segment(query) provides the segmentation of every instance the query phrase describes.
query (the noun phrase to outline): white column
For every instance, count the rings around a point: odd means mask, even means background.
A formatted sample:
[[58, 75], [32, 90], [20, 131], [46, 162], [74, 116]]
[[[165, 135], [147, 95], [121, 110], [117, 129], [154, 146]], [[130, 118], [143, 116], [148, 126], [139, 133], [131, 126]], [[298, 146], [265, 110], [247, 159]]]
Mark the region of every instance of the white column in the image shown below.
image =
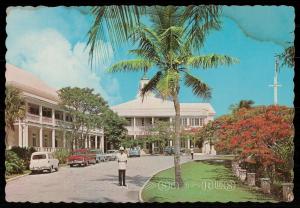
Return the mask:
[[88, 139], [86, 135], [85, 140], [85, 148], [88, 148], [88, 140], [87, 142]]
[[66, 148], [66, 131], [64, 129], [63, 134], [63, 147]]
[[23, 137], [22, 133], [23, 135], [21, 122], [19, 119], [18, 128], [18, 138], [19, 140], [18, 141], [19, 147], [22, 147], [22, 135]]
[[152, 153], [154, 153], [154, 147], [155, 147], [153, 142], [152, 145]]
[[97, 149], [97, 135], [95, 135], [95, 149]]
[[23, 136], [24, 140], [24, 147], [28, 147], [28, 125], [25, 125], [24, 130], [24, 138]]
[[104, 153], [104, 136], [102, 134], [100, 143], [101, 147], [101, 149]]
[[52, 125], [55, 126], [55, 111], [56, 110], [52, 109]]
[[64, 110], [63, 112], [63, 121], [67, 120], [66, 119], [66, 116]]
[[133, 117], [133, 129], [135, 135], [136, 123], [136, 119], [137, 118]]
[[154, 117], [152, 117], [152, 125], [154, 125]]
[[91, 138], [89, 134], [88, 137], [88, 148], [91, 148]]
[[55, 129], [52, 129], [52, 147], [54, 150], [55, 146]]
[[190, 126], [190, 119], [191, 118], [187, 117], [187, 126]]
[[173, 146], [173, 142], [174, 141], [170, 140], [170, 146]]
[[39, 105], [39, 113], [40, 119], [40, 123], [42, 123], [42, 105]]
[[190, 144], [191, 142], [189, 138], [188, 141], [188, 146], [187, 144], [188, 147], [186, 148], [190, 149]]
[[43, 145], [43, 129], [44, 128], [40, 127], [39, 136], [39, 141], [40, 145], [39, 145], [42, 151]]
[[73, 140], [72, 144], [73, 142], [73, 149], [76, 149], [75, 140]]

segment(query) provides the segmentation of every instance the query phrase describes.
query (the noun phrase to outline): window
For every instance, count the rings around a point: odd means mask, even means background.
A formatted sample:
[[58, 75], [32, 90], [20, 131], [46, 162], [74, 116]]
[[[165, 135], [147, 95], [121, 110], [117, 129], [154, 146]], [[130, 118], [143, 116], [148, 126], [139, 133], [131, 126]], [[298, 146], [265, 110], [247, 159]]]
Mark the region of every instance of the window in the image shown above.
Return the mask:
[[199, 126], [200, 124], [200, 118], [190, 118], [190, 126]]
[[51, 108], [43, 107], [42, 108], [42, 113], [43, 117], [47, 117], [51, 118], [52, 116], [52, 109]]
[[66, 114], [66, 119], [65, 117], [66, 121], [71, 122], [72, 122], [72, 118], [70, 114]]
[[36, 115], [39, 115], [39, 106], [34, 104], [28, 103], [28, 113]]
[[59, 120], [63, 120], [63, 112], [61, 111], [55, 111], [55, 119]]
[[200, 118], [200, 126], [203, 126], [204, 124], [204, 118]]
[[33, 155], [32, 159], [34, 160], [41, 159], [46, 159], [46, 154], [39, 154], [37, 155]]
[[187, 118], [182, 118], [180, 119], [181, 123], [181, 126], [187, 126]]
[[32, 142], [33, 146], [37, 146], [36, 141], [36, 134], [34, 132], [32, 135]]
[[141, 121], [141, 125], [144, 126], [145, 124], [145, 118], [142, 118]]
[[131, 118], [126, 118], [127, 123], [126, 124], [127, 126], [131, 126]]

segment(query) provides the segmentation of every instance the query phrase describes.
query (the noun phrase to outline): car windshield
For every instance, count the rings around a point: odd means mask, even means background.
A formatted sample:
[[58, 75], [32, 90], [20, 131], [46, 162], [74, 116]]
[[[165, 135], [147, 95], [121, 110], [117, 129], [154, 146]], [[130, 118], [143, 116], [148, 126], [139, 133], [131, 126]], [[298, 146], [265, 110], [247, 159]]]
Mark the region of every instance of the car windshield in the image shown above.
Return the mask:
[[39, 154], [37, 155], [33, 155], [32, 158], [33, 160], [42, 159], [46, 159], [46, 154]]

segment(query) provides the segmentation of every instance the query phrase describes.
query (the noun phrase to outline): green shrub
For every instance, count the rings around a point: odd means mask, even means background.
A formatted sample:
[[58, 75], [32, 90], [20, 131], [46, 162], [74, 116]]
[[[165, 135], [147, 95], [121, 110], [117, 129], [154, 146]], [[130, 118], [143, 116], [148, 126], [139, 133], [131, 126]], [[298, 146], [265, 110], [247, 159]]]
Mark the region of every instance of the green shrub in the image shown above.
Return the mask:
[[24, 160], [20, 159], [15, 152], [8, 150], [6, 150], [5, 154], [6, 158], [5, 163], [6, 172], [5, 174], [7, 175], [23, 173], [23, 172], [25, 169]]
[[60, 164], [65, 164], [67, 162], [67, 158], [68, 158], [70, 154], [68, 150], [64, 149], [60, 149], [62, 150], [58, 150], [54, 152], [55, 158], [56, 158], [58, 159]]
[[34, 151], [35, 152], [37, 151], [32, 147], [28, 148], [15, 146], [11, 148], [11, 151], [17, 154], [17, 155], [20, 159], [24, 160], [26, 169], [29, 169], [29, 167], [31, 155]]

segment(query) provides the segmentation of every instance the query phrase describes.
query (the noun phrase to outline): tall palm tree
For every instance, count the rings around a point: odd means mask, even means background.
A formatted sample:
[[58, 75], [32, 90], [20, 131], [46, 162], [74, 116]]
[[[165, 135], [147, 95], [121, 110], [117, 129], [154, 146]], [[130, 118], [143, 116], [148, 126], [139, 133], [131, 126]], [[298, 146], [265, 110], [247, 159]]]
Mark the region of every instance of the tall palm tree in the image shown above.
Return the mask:
[[280, 60], [282, 61], [282, 65], [285, 65], [291, 68], [294, 68], [295, 64], [295, 59], [294, 61], [295, 55], [295, 49], [294, 45], [293, 45], [286, 47], [283, 52], [279, 55]]
[[20, 91], [16, 88], [10, 85], [7, 86], [6, 87], [6, 91], [5, 106], [6, 104], [5, 111], [5, 129], [6, 133], [5, 137], [5, 141], [6, 147], [8, 144], [8, 136], [9, 130], [15, 131], [14, 124], [18, 119], [23, 119], [25, 115], [25, 104], [24, 100], [21, 96], [21, 95]]
[[237, 59], [224, 55], [211, 54], [209, 55], [193, 55], [193, 49], [199, 49], [203, 44], [205, 36], [210, 29], [215, 28], [215, 24], [211, 23], [204, 25], [193, 31], [189, 30], [187, 26], [190, 22], [186, 15], [184, 8], [171, 6], [165, 7], [155, 7], [150, 10], [149, 17], [151, 26], [147, 27], [141, 23], [133, 29], [129, 36], [130, 40], [134, 43], [138, 43], [138, 48], [128, 51], [137, 57], [137, 59], [127, 60], [121, 61], [111, 66], [108, 71], [113, 72], [136, 71], [142, 71], [146, 72], [151, 69], [156, 70], [156, 73], [142, 89], [141, 94], [142, 98], [150, 91], [154, 91], [164, 99], [172, 100], [175, 108], [175, 154], [174, 158], [175, 174], [175, 183], [177, 187], [181, 187], [183, 183], [181, 176], [180, 163], [180, 104], [178, 95], [180, 90], [180, 80], [183, 79], [185, 85], [192, 88], [194, 94], [203, 98], [207, 99], [211, 97], [211, 88], [204, 82], [189, 72], [193, 68], [198, 68], [207, 69], [216, 67], [220, 65], [229, 65], [237, 62]]

